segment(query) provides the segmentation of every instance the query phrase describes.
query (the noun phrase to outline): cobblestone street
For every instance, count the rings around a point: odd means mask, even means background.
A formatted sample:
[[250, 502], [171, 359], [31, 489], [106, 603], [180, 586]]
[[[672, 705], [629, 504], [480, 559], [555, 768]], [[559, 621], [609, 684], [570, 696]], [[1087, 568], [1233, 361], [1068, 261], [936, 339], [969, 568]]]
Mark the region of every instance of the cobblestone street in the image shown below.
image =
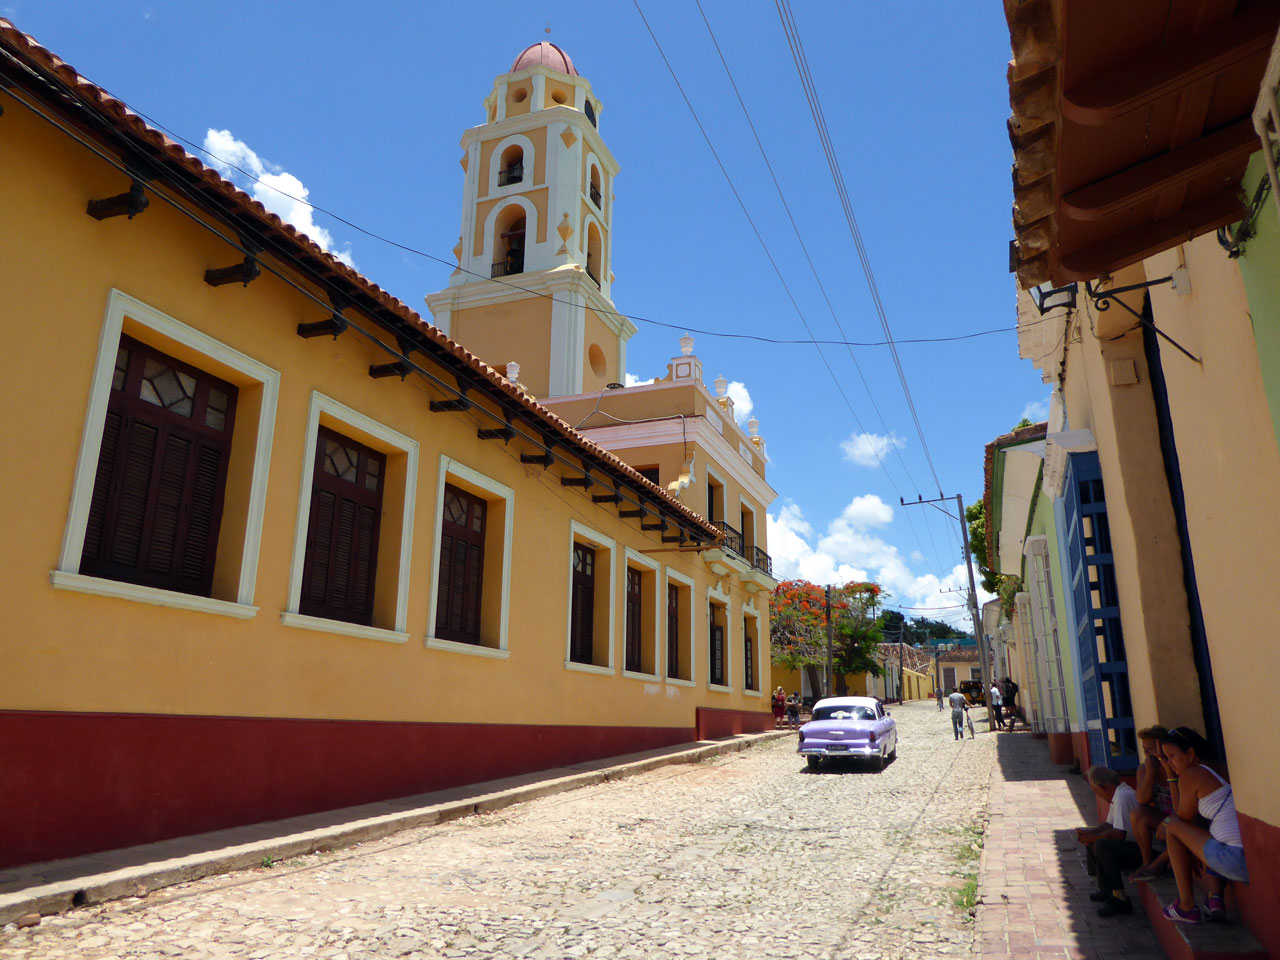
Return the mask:
[[76, 910], [24, 931], [8, 925], [0, 936], [0, 958], [133, 958], [335, 958], [531, 957], [906, 958], [969, 955], [975, 942], [963, 886], [978, 875], [977, 839], [986, 804], [995, 737], [954, 742], [947, 717], [929, 701], [891, 708], [900, 730], [899, 758], [880, 773], [859, 765], [808, 773], [789, 738], [697, 765], [679, 765], [346, 849], [156, 891], [145, 897]]

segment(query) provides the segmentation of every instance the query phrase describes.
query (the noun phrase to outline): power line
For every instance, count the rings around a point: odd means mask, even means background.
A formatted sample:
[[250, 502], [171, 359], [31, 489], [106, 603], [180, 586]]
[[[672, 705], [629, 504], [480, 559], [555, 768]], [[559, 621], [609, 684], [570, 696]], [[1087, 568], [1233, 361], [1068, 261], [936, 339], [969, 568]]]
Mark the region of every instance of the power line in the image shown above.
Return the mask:
[[[367, 228], [307, 199], [290, 194], [184, 136], [127, 102], [115, 97], [129, 110], [154, 128], [215, 161], [214, 166], [234, 170], [247, 180], [261, 185], [282, 197], [321, 213], [369, 238], [476, 278], [486, 280], [556, 303], [570, 303], [547, 293], [523, 287], [516, 282], [471, 271], [446, 258], [435, 255]], [[718, 338], [746, 340], [777, 345], [823, 345], [857, 347], [878, 347], [899, 344], [922, 344], [955, 342], [1012, 332], [1016, 333], [1019, 328], [1038, 324], [1046, 320], [1029, 321], [1013, 327], [1000, 327], [953, 336], [871, 341], [854, 341], [845, 339], [775, 338], [758, 335], [705, 329], [602, 308], [599, 312], [636, 322]]]
[[[757, 226], [725, 165], [655, 33], [644, 14], [638, 0], [633, 0], [634, 6], [675, 84], [722, 175], [759, 243], [803, 326], [815, 342], [815, 348], [838, 392], [860, 429], [866, 434], [858, 416], [825, 354], [817, 344], [811, 327], [761, 232]], [[927, 521], [926, 530], [933, 545], [936, 562], [941, 569], [942, 564]], [[913, 534], [919, 545], [919, 538], [915, 531], [914, 524], [908, 521]]]
[[[795, 20], [789, 0], [775, 0], [792, 55], [846, 221], [855, 246], [873, 304], [886, 339], [891, 342], [893, 338], [874, 272], [845, 184], [843, 175]], [[891, 356], [913, 424], [932, 477], [941, 496], [941, 485], [902, 363], [895, 346], [890, 345]], [[957, 542], [957, 550], [963, 545]]]
[[[888, 320], [878, 290], [873, 270], [850, 202], [844, 186], [844, 181], [803, 47], [791, 12], [789, 0], [774, 0], [776, 5], [793, 58], [835, 186], [837, 194], [854, 242], [874, 306], [887, 340], [892, 341]], [[941, 486], [900, 359], [894, 346], [890, 342], [890, 350], [909, 411], [933, 478], [941, 495]]]
[[[911, 474], [898, 444], [892, 442], [893, 433], [888, 427], [871, 390], [811, 256], [751, 115], [700, 0], [695, 0], [701, 16], [762, 157], [807, 263], [841, 337], [873, 409], [878, 417], [887, 440], [887, 446], [893, 450], [904, 472], [907, 482], [919, 492], [919, 488]], [[872, 444], [872, 452], [876, 457], [877, 464], [901, 498], [901, 490], [885, 466], [884, 457]], [[933, 551], [935, 563], [941, 568], [942, 563], [926, 517], [925, 526]], [[904, 513], [913, 537], [923, 553], [923, 548], [910, 513]], [[850, 411], [863, 437], [868, 436], [868, 432], [851, 404]]]

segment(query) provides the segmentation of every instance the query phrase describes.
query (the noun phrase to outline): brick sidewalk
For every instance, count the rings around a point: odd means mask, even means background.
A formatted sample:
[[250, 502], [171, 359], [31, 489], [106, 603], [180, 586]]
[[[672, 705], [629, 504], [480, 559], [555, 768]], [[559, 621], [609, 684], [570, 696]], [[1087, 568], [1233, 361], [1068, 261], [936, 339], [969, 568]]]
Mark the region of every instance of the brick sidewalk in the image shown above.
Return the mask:
[[1096, 905], [1087, 899], [1095, 884], [1085, 871], [1083, 854], [1073, 835], [1074, 828], [1096, 823], [1095, 798], [1082, 777], [1070, 775], [1050, 762], [1046, 743], [1027, 733], [998, 734], [998, 766], [993, 770], [989, 802], [989, 823], [980, 869], [977, 944], [979, 956], [996, 960], [1040, 960], [1044, 958], [1071, 958], [1075, 960], [1163, 960], [1164, 955], [1141, 911], [1132, 916], [1107, 919], [1096, 917]]

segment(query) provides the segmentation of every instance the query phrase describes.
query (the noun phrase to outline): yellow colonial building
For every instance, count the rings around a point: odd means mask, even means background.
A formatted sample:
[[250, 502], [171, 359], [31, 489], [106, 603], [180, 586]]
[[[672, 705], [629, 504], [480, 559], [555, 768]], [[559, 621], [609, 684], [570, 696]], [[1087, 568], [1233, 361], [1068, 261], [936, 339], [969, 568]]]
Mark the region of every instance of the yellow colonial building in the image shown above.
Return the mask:
[[0, 561], [5, 628], [1, 684], [0, 867], [464, 784], [608, 755], [770, 726], [767, 700], [769, 567], [763, 514], [771, 500], [762, 439], [738, 427], [729, 400], [706, 389], [690, 348], [676, 358], [666, 379], [638, 388], [606, 390], [625, 376], [625, 344], [635, 329], [609, 301], [612, 182], [618, 168], [596, 129], [602, 106], [563, 53], [547, 44], [529, 48], [494, 85], [481, 126], [467, 132], [460, 268], [447, 290], [429, 297], [434, 325], [295, 231], [4, 20], [0, 20], [0, 210], [0, 274], [6, 294], [5, 445], [14, 455], [0, 514], [10, 547]]

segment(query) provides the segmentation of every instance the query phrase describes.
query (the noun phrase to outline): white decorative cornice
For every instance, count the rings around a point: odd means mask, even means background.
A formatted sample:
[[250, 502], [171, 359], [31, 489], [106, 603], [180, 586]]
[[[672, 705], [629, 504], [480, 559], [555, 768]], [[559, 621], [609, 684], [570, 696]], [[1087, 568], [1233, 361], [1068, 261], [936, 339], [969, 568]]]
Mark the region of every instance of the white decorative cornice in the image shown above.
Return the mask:
[[777, 497], [776, 491], [752, 468], [744, 462], [739, 452], [703, 416], [686, 416], [683, 425], [678, 415], [669, 418], [632, 424], [620, 424], [580, 430], [587, 437], [601, 446], [611, 451], [675, 444], [692, 443], [706, 450], [719, 470], [729, 475], [762, 509], [766, 509]]
[[1044, 490], [1053, 500], [1057, 500], [1062, 493], [1066, 467], [1069, 455], [1073, 453], [1092, 451], [1098, 448], [1091, 430], [1084, 429], [1048, 433], [1045, 441], [1044, 468], [1042, 485]]
[[548, 270], [523, 273], [509, 277], [504, 284], [481, 278], [476, 278], [428, 295], [423, 299], [433, 314], [439, 313], [441, 309], [451, 312], [472, 307], [491, 305], [539, 296], [553, 296], [558, 293], [573, 292], [582, 296], [586, 308], [592, 310], [614, 334], [626, 341], [639, 330], [634, 322], [620, 312], [583, 270], [569, 263]]

